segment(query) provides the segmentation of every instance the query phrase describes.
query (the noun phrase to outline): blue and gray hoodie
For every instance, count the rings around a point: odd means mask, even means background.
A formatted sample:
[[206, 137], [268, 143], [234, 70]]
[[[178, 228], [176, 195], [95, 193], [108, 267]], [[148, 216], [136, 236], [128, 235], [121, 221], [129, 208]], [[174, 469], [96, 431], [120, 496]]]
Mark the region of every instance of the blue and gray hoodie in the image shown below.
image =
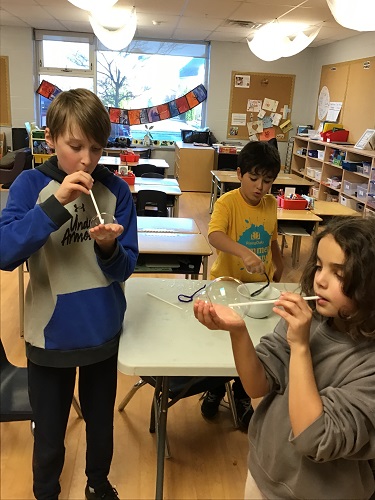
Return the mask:
[[58, 168], [56, 155], [39, 167], [25, 171], [15, 180], [10, 189], [7, 206], [3, 211], [0, 221], [0, 269], [11, 271], [27, 260], [30, 276], [25, 302], [25, 336], [27, 357], [34, 363], [46, 366], [64, 367], [86, 365], [104, 360], [117, 352], [119, 335], [121, 331], [126, 306], [124, 283], [134, 271], [138, 255], [137, 226], [136, 211], [128, 185], [103, 166], [98, 165], [92, 175], [95, 181], [92, 190], [101, 212], [114, 214], [119, 223], [124, 226], [124, 232], [118, 239], [114, 254], [108, 259], [102, 259], [98, 246], [89, 236], [90, 221], [96, 214], [91, 197], [85, 194], [63, 207], [54, 195], [66, 174]]

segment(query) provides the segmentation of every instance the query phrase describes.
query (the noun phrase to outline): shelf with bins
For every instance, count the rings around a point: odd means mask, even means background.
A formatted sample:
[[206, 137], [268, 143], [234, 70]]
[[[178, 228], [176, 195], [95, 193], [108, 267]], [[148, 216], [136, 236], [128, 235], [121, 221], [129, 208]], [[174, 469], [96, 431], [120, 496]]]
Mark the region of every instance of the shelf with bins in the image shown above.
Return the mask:
[[42, 163], [52, 156], [53, 152], [47, 144], [45, 138], [44, 130], [31, 130], [30, 145], [32, 153], [34, 165]]
[[364, 211], [366, 215], [375, 216], [375, 151], [359, 150], [352, 147], [323, 142], [300, 137], [295, 137], [291, 166], [292, 172], [314, 181], [310, 194], [319, 200], [337, 201], [358, 211]]

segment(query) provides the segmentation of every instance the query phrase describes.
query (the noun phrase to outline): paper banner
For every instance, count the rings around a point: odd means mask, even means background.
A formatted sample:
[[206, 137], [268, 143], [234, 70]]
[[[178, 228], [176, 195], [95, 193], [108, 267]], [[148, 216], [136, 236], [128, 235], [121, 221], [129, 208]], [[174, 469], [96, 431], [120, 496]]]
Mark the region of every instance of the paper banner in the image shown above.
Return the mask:
[[42, 81], [38, 88], [36, 92], [42, 96], [50, 100], [53, 100], [58, 94], [62, 92], [63, 91], [56, 86], [56, 85], [52, 84], [45, 80], [42, 80]]
[[[111, 123], [117, 123], [127, 125], [134, 125], [152, 123], [170, 118], [175, 117], [197, 106], [207, 99], [207, 91], [202, 83], [183, 96], [163, 104], [145, 108], [130, 110], [119, 108], [109, 107], [108, 110]], [[37, 90], [37, 93], [51, 100], [63, 91], [56, 86], [44, 80], [43, 80]]]

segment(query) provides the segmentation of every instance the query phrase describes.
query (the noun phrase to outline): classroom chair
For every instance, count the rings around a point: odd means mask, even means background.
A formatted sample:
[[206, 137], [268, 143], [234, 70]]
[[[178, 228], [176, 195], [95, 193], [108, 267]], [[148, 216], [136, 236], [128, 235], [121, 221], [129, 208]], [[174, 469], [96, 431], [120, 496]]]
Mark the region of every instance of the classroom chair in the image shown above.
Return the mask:
[[150, 189], [145, 190], [141, 189], [137, 194], [136, 207], [136, 211], [138, 216], [168, 217], [169, 215], [167, 203], [167, 196], [165, 192]]
[[[33, 415], [29, 399], [28, 386], [28, 379], [27, 368], [13, 365], [8, 359], [1, 339], [0, 340], [0, 368], [1, 372], [0, 377], [0, 422], [30, 421], [33, 430]], [[82, 418], [81, 408], [75, 396], [73, 396], [72, 404], [77, 413], [78, 417]]]
[[32, 156], [30, 148], [23, 148], [18, 150], [9, 152], [4, 156], [0, 160], [0, 184], [2, 184], [4, 188], [9, 188], [12, 183], [23, 170], [30, 169], [32, 168]]
[[139, 164], [131, 167], [132, 172], [133, 172], [136, 177], [141, 177], [142, 174], [147, 173], [157, 173], [162, 174], [163, 178], [166, 169], [161, 167], [158, 167], [152, 164]]
[[142, 178], [163, 178], [165, 177], [161, 174], [156, 172], [146, 172], [141, 175]]
[[[175, 404], [181, 399], [202, 393], [202, 399], [206, 392], [217, 386], [217, 377], [201, 377], [171, 376], [168, 397], [169, 398], [168, 409]], [[161, 386], [157, 382], [157, 377], [143, 376], [130, 390], [118, 406], [118, 411], [123, 411], [137, 391], [146, 384], [150, 385], [155, 388], [151, 410], [149, 432], [154, 433], [156, 429], [156, 422], [158, 418], [162, 394]], [[225, 385], [228, 403], [222, 403], [225, 407], [230, 408], [235, 428], [239, 428], [233, 393], [230, 381], [233, 379], [228, 377], [227, 381]], [[168, 438], [166, 438], [166, 459], [171, 457]]]

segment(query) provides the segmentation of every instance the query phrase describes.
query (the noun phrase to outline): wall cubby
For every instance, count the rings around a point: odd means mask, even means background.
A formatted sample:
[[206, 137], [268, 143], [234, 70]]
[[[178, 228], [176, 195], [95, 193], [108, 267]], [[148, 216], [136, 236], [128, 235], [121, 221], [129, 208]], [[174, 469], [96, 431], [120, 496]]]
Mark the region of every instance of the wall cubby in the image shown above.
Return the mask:
[[309, 194], [318, 200], [335, 201], [361, 212], [366, 216], [375, 216], [375, 151], [361, 150], [349, 146], [325, 142], [297, 136], [294, 141], [291, 165], [291, 171], [314, 182]]

